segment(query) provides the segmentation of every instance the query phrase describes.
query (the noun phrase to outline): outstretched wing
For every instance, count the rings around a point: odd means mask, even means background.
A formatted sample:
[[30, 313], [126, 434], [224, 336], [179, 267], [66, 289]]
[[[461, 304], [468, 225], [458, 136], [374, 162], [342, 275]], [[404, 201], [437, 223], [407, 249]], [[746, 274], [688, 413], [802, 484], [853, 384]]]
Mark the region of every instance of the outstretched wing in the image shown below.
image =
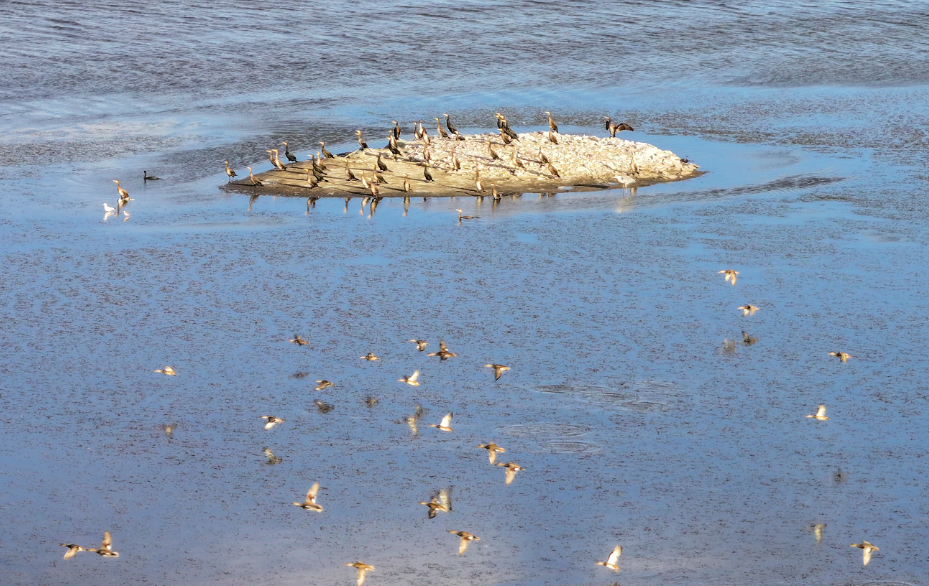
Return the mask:
[[307, 493], [306, 500], [307, 502], [315, 504], [317, 495], [319, 488], [319, 482], [315, 482], [310, 488]]
[[451, 423], [453, 415], [451, 412], [447, 414], [446, 414], [441, 421], [441, 426], [444, 427], [449, 427]]
[[622, 545], [617, 545], [611, 553], [608, 559], [608, 564], [616, 565], [620, 556], [622, 552]]
[[408, 382], [416, 382], [419, 376], [420, 372], [420, 371], [416, 370], [413, 374], [408, 377]]

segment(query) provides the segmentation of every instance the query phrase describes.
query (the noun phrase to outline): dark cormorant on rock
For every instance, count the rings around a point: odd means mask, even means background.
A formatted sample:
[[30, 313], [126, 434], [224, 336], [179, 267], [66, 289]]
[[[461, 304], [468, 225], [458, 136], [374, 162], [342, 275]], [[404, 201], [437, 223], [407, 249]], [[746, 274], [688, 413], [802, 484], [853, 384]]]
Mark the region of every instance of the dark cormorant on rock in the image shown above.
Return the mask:
[[322, 155], [326, 158], [334, 158], [334, 156], [331, 152], [326, 149], [325, 148], [325, 142], [320, 142]]
[[360, 130], [356, 130], [357, 137], [359, 145], [360, 150], [366, 150], [369, 148], [366, 142], [363, 140], [362, 135]]
[[377, 170], [384, 171], [389, 171], [389, 170], [386, 164], [382, 161], [380, 153], [378, 153], [376, 163]]
[[401, 135], [401, 130], [399, 125], [397, 121], [393, 121], [394, 125], [395, 125], [391, 132], [395, 140], [399, 140]]
[[617, 132], [624, 131], [631, 131], [635, 130], [627, 123], [618, 123], [620, 124], [613, 123], [610, 117], [606, 115], [605, 120], [605, 129], [609, 131], [611, 135], [611, 137], [615, 137]]
[[428, 164], [427, 163], [424, 167], [424, 177], [427, 182], [433, 182], [434, 180], [432, 174], [430, 173]]
[[448, 139], [449, 137], [447, 132], [442, 128], [440, 120], [437, 116], [435, 119], [437, 123], [437, 131], [440, 137], [444, 139]]
[[548, 115], [548, 123], [551, 131], [558, 133], [558, 127], [557, 125], [553, 119], [550, 112], [546, 111], [545, 113]]
[[283, 143], [285, 147], [285, 156], [288, 160], [291, 163], [295, 163], [297, 162], [297, 158], [294, 154], [289, 151], [289, 147], [287, 142], [283, 142]]
[[457, 135], [459, 134], [457, 129], [450, 121], [450, 119], [449, 114], [445, 113], [444, 115], [446, 119], [446, 126], [448, 129], [449, 133]]

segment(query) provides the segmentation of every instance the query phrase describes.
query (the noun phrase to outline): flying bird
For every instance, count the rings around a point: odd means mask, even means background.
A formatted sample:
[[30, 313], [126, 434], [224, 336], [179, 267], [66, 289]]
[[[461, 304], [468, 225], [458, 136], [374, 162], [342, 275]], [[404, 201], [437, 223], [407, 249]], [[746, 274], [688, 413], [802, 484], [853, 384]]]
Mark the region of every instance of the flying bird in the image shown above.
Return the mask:
[[103, 540], [100, 549], [87, 549], [87, 551], [96, 553], [99, 555], [106, 557], [119, 557], [119, 553], [112, 550], [111, 543], [112, 545], [112, 539], [109, 531], [105, 531]]
[[364, 563], [360, 561], [357, 561], [353, 563], [347, 563], [344, 565], [354, 567], [358, 570], [357, 579], [357, 586], [362, 586], [365, 580], [366, 573], [375, 569], [374, 567]]
[[830, 352], [829, 355], [837, 357], [841, 362], [846, 363], [849, 358], [854, 357], [851, 355], [841, 351], [839, 352]]
[[301, 337], [299, 334], [294, 334], [294, 338], [293, 338], [289, 340], [288, 341], [296, 344], [302, 346], [309, 345], [309, 342]]
[[497, 466], [506, 467], [506, 480], [505, 484], [510, 485], [515, 477], [517, 472], [524, 470], [524, 468], [518, 465], [514, 462], [509, 462], [505, 463], [496, 463]]
[[176, 371], [171, 366], [167, 366], [163, 369], [158, 369], [153, 372], [159, 373], [162, 373], [169, 376], [176, 376]]
[[398, 380], [398, 382], [403, 382], [408, 384], [412, 386], [420, 386], [420, 384], [417, 379], [418, 379], [420, 373], [417, 369], [413, 374], [404, 377]]
[[727, 282], [731, 281], [732, 285], [736, 285], [737, 276], [740, 272], [732, 269], [722, 270], [718, 271], [718, 274], [725, 274], [725, 281]]
[[370, 352], [369, 353], [359, 358], [364, 359], [370, 361], [374, 361], [379, 360], [379, 357]]
[[622, 545], [617, 545], [612, 551], [607, 561], [606, 562], [600, 561], [596, 562], [596, 565], [600, 565], [608, 568], [613, 570], [614, 572], [618, 572], [618, 560], [621, 555], [622, 551]]
[[749, 304], [737, 307], [742, 311], [742, 316], [752, 315], [760, 308]]
[[264, 419], [268, 422], [264, 425], [264, 429], [268, 430], [272, 428], [277, 424], [281, 423], [285, 420], [271, 415], [264, 415], [259, 417]]
[[826, 420], [830, 419], [826, 415], [826, 406], [821, 403], [818, 407], [818, 411], [814, 414], [806, 415], [807, 418], [813, 418], [819, 420]]
[[879, 551], [879, 547], [875, 546], [867, 541], [863, 541], [859, 544], [851, 544], [850, 547], [857, 547], [863, 550], [863, 565], [867, 566], [871, 559], [871, 551]]
[[503, 373], [504, 372], [510, 370], [510, 367], [504, 365], [496, 364], [485, 364], [484, 366], [489, 368], [493, 368], [495, 373], [495, 380], [499, 380]]
[[459, 549], [458, 550], [459, 555], [461, 555], [466, 551], [468, 546], [471, 541], [477, 541], [481, 539], [476, 536], [465, 531], [448, 530], [447, 531], [460, 537]]
[[439, 351], [434, 353], [427, 354], [427, 356], [437, 356], [443, 361], [451, 357], [455, 357], [458, 355], [449, 351], [448, 350], [445, 341], [439, 341]]
[[450, 426], [453, 415], [450, 411], [443, 417], [439, 425], [434, 424], [430, 424], [429, 427], [434, 427], [442, 431], [450, 432], [454, 431]]
[[316, 499], [319, 488], [319, 483], [317, 482], [311, 486], [306, 495], [305, 501], [303, 503], [295, 502], [292, 504], [305, 510], [309, 510], [319, 512], [323, 512], [323, 507], [322, 507], [316, 503]]
[[84, 551], [88, 551], [87, 549], [79, 545], [75, 544], [69, 544], [61, 543], [60, 546], [68, 548], [68, 551], [64, 554], [63, 559], [69, 559], [75, 556], [77, 552]]
[[488, 455], [490, 464], [494, 464], [496, 459], [496, 453], [504, 453], [505, 449], [497, 445], [493, 442], [489, 442], [489, 443], [476, 446], [476, 447], [485, 449], [488, 451]]
[[428, 344], [428, 342], [424, 340], [412, 339], [407, 342], [411, 342], [416, 344], [419, 351], [424, 351], [424, 350]]
[[320, 391], [328, 387], [334, 387], [334, 383], [331, 382], [327, 380], [323, 379], [324, 380], [318, 380], [315, 382], [320, 383], [315, 387], [314, 391]]

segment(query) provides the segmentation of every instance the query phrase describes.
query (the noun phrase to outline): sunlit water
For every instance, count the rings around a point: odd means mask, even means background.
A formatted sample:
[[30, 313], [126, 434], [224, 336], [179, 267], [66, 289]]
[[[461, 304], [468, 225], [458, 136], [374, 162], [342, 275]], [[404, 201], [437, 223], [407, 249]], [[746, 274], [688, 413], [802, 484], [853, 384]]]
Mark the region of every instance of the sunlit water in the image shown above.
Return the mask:
[[[927, 345], [927, 54], [925, 5], [913, 2], [854, 3], [590, 2], [360, 3], [126, 2], [93, 8], [79, 2], [22, 2], [0, 4], [0, 183], [3, 274], [0, 385], [0, 584], [354, 584], [357, 558], [375, 566], [366, 584], [590, 585], [927, 583], [927, 369], [920, 350]], [[602, 134], [602, 115], [630, 121], [630, 137], [688, 157], [709, 173], [694, 180], [639, 189], [486, 200], [384, 200], [373, 215], [358, 201], [257, 198], [223, 193], [223, 162], [267, 170], [266, 150], [286, 139], [302, 158], [324, 141], [333, 150], [351, 149], [354, 128], [379, 136], [396, 118], [405, 126], [449, 112], [463, 132], [487, 131], [502, 110], [518, 130], [542, 129], [550, 109], [565, 132]], [[507, 448], [499, 458], [526, 467], [509, 487], [478, 445], [489, 440]], [[83, 553], [64, 561], [61, 541], [96, 548], [105, 530], [112, 531], [118, 560]], [[131, 192], [130, 219], [104, 218], [102, 203], [116, 204], [115, 178]], [[458, 356], [443, 362], [418, 352], [408, 339], [445, 340]], [[453, 510], [429, 520], [421, 502], [452, 486]], [[318, 480], [321, 515], [291, 506]], [[618, 575], [596, 565], [619, 542], [625, 547]], [[854, 544], [863, 539], [881, 547], [866, 568]], [[461, 557], [451, 529], [481, 536]], [[426, 410], [415, 437], [404, 422], [419, 402]], [[454, 411], [452, 434], [427, 427]], [[806, 419], [821, 402], [828, 406], [829, 421]], [[726, 267], [741, 271], [735, 287], [716, 272]], [[283, 425], [262, 430], [265, 413], [285, 418]], [[512, 366], [496, 383], [488, 362]], [[419, 368], [421, 387], [396, 382]], [[747, 302], [762, 308], [747, 318], [735, 308]], [[480, 218], [457, 225], [455, 207]], [[854, 355], [845, 365], [827, 354], [840, 349]], [[307, 348], [287, 343], [296, 332], [312, 342]], [[142, 168], [163, 180], [143, 185]], [[176, 378], [152, 372], [174, 365]], [[268, 465], [265, 446], [283, 461]], [[323, 377], [336, 387], [312, 391]], [[177, 423], [173, 441], [161, 429]], [[322, 414], [314, 399], [335, 407]]]

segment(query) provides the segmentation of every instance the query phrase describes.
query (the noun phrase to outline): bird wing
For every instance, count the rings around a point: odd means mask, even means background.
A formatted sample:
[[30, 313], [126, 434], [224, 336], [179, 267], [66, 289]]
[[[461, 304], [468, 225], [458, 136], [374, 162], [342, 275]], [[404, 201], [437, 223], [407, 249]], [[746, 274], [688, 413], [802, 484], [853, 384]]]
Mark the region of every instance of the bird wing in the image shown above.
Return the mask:
[[447, 413], [443, 418], [440, 425], [443, 427], [449, 427], [453, 416], [452, 413]]
[[863, 565], [867, 566], [870, 561], [872, 548], [870, 546], [866, 546], [862, 548], [863, 554]]
[[439, 344], [439, 348], [441, 352], [447, 351], [447, 347], [445, 342], [444, 341], [440, 341]]
[[513, 468], [507, 467], [506, 470], [506, 483], [507, 485], [511, 484], [513, 480], [515, 477], [517, 471]]
[[438, 496], [438, 500], [445, 508], [447, 512], [452, 510], [450, 495], [451, 489], [447, 488], [444, 488], [439, 491]]
[[68, 551], [64, 554], [63, 559], [69, 559], [75, 556], [78, 550], [77, 546], [65, 544], [62, 544], [62, 546], [69, 547]]
[[411, 382], [416, 382], [419, 376], [420, 372], [421, 371], [416, 370], [413, 374], [408, 377], [408, 381]]
[[458, 552], [460, 556], [461, 555], [465, 552], [468, 546], [469, 542], [469, 540], [464, 536], [462, 536], [460, 540]]
[[367, 567], [359, 567], [358, 569], [357, 586], [362, 586], [364, 582], [367, 571]]
[[620, 556], [622, 552], [622, 545], [617, 545], [611, 553], [608, 559], [608, 564], [616, 565]]
[[319, 488], [319, 482], [315, 482], [310, 488], [307, 493], [306, 497], [306, 501], [315, 504], [316, 498]]
[[826, 412], [826, 408], [825, 405], [819, 405], [818, 410], [816, 415], [817, 417], [821, 417], [825, 416]]
[[110, 549], [112, 541], [111, 535], [109, 531], [105, 531], [103, 540], [101, 546], [102, 549]]

